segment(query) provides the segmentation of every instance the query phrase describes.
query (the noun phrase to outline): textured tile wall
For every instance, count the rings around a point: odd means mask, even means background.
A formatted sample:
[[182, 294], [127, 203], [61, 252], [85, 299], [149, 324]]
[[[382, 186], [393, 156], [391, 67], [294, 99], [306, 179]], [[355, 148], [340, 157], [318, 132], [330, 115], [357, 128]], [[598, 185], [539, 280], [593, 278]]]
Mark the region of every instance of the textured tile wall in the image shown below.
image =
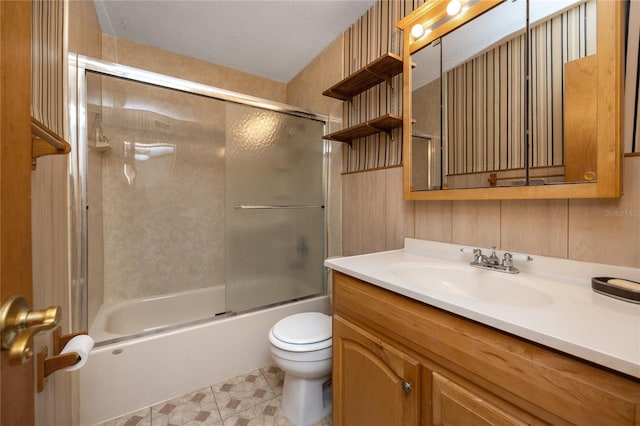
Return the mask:
[[102, 39], [102, 59], [196, 82], [241, 93], [279, 102], [286, 102], [286, 84], [278, 82], [210, 63], [152, 47], [140, 44], [124, 39], [120, 39], [104, 33]]

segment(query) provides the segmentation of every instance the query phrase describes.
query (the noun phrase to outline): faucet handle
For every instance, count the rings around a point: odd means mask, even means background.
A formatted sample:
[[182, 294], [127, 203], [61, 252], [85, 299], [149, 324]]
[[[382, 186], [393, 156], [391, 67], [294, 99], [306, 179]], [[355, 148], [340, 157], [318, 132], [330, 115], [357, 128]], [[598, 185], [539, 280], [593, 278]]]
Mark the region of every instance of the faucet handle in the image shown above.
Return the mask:
[[482, 253], [481, 249], [477, 248], [464, 247], [459, 250], [462, 252], [468, 254], [472, 254], [476, 257], [478, 257], [482, 255]]
[[506, 272], [513, 273], [518, 273], [519, 269], [513, 266], [513, 260], [524, 261], [531, 261], [534, 259], [526, 254], [522, 254], [516, 253], [512, 254], [508, 252], [505, 252], [502, 262], [502, 266]]
[[502, 266], [506, 268], [510, 268], [513, 267], [513, 256], [511, 253], [505, 252], [503, 256], [502, 265]]
[[514, 260], [526, 262], [532, 261], [533, 259], [532, 257], [526, 254], [517, 253], [513, 253], [512, 256]]
[[488, 258], [492, 263], [497, 264], [500, 260], [496, 253], [496, 246], [492, 246], [492, 252], [490, 256]]

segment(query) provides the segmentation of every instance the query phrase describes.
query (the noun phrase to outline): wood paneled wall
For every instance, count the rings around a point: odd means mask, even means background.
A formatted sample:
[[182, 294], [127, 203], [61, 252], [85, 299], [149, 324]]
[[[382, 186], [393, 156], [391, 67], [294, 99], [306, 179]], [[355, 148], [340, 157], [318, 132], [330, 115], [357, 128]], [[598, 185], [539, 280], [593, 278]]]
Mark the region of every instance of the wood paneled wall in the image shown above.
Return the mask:
[[640, 180], [640, 155], [623, 159], [625, 195], [618, 199], [578, 200], [515, 200], [491, 201], [403, 201], [402, 196], [402, 167], [342, 175], [343, 195], [343, 255], [354, 255], [403, 247], [402, 237], [409, 237], [479, 247], [490, 247], [494, 245], [499, 249], [532, 254], [640, 268], [640, 185], [634, 184]]
[[414, 202], [403, 201], [402, 186], [402, 167], [392, 167], [363, 173], [353, 173], [342, 176], [343, 217], [342, 222], [342, 255], [346, 256], [379, 251], [402, 248], [405, 236], [414, 236]]

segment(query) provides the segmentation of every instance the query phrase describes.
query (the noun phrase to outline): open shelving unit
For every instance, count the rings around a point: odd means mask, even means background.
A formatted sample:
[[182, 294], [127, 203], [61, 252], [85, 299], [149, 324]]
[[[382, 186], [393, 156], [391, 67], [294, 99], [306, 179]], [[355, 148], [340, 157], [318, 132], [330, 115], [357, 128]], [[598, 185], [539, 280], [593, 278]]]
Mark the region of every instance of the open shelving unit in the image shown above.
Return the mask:
[[[323, 95], [344, 101], [351, 101], [353, 97], [383, 82], [390, 82], [393, 77], [401, 73], [403, 69], [402, 59], [397, 55], [389, 52], [358, 70], [323, 92]], [[357, 124], [325, 136], [324, 139], [352, 144], [353, 140], [381, 133], [391, 134], [391, 130], [402, 126], [402, 117], [395, 114], [385, 114], [385, 115]]]

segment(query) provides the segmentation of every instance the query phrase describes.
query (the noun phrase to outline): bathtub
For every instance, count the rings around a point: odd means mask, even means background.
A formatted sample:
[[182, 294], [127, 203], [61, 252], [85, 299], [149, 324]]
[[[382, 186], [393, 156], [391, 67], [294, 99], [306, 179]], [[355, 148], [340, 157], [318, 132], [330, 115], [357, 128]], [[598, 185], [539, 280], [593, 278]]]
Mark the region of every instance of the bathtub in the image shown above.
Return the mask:
[[105, 304], [98, 311], [88, 334], [98, 343], [151, 332], [210, 318], [225, 312], [225, 286], [221, 285], [199, 289], [165, 294], [160, 296], [132, 299], [124, 301]]
[[[93, 349], [85, 366], [79, 371], [80, 426], [86, 426], [103, 422], [219, 382], [269, 364], [271, 360], [267, 332], [278, 320], [294, 313], [314, 311], [330, 313], [329, 296], [320, 296], [261, 310], [193, 324], [119, 342], [103, 344]], [[111, 339], [121, 336], [118, 331], [139, 332], [146, 326], [136, 326], [130, 331], [128, 322], [123, 320], [127, 315], [140, 316], [137, 308], [126, 303], [119, 306], [111, 305], [98, 315], [90, 333], [104, 333], [101, 337]], [[142, 308], [140, 312], [146, 311], [152, 304], [150, 299]], [[164, 311], [167, 317], [173, 319], [172, 308]], [[157, 306], [163, 306], [164, 298], [156, 298]], [[141, 324], [146, 324], [147, 318], [143, 316], [138, 319]], [[99, 331], [96, 325], [101, 325], [104, 329]], [[207, 292], [199, 295], [204, 299]], [[172, 326], [167, 322], [163, 327]]]

